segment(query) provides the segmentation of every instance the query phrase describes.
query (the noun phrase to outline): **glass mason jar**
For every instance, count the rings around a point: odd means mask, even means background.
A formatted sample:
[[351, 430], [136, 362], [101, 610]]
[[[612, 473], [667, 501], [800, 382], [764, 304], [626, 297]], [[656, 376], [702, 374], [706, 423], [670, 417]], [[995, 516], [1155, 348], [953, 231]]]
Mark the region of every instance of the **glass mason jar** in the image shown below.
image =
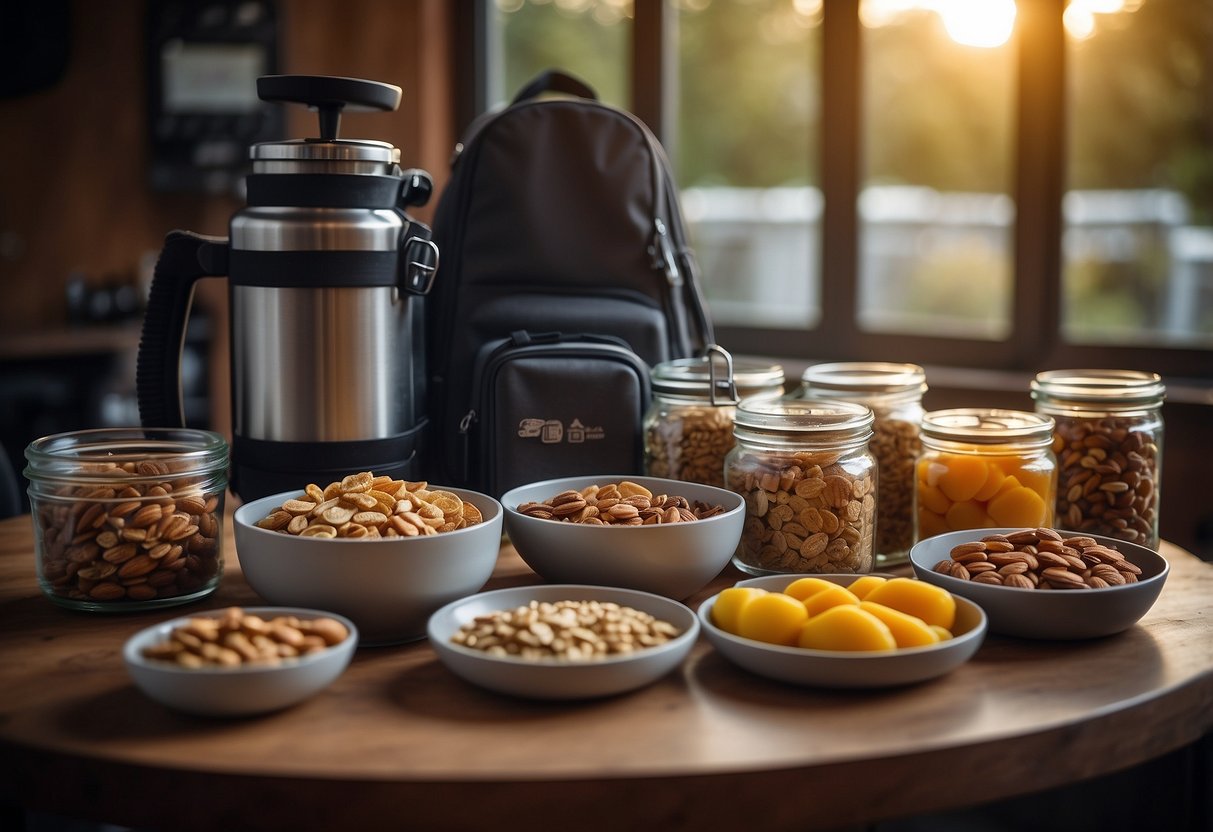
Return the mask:
[[878, 568], [905, 563], [914, 540], [914, 519], [913, 498], [915, 465], [921, 449], [920, 429], [923, 413], [922, 398], [927, 389], [924, 368], [914, 364], [879, 362], [844, 362], [812, 365], [802, 373], [802, 386], [794, 397], [802, 399], [828, 399], [858, 402], [870, 408], [875, 418], [870, 446], [878, 464], [879, 484], [876, 530], [876, 563]]
[[1038, 373], [1030, 386], [1037, 412], [1049, 415], [1056, 421], [1053, 448], [1058, 458], [1059, 470], [1056, 512], [1058, 526], [1071, 531], [1093, 533], [1158, 548], [1161, 471], [1164, 426], [1161, 411], [1166, 389], [1158, 374], [1126, 370], [1058, 370]]
[[1052, 449], [1054, 420], [1046, 415], [1003, 409], [953, 409], [925, 413], [921, 430], [922, 451], [916, 466], [916, 533], [918, 541], [948, 531], [997, 527], [1014, 528], [1052, 527], [1054, 520], [1054, 506], [1057, 487], [1057, 463]]
[[221, 540], [229, 454], [227, 442], [219, 434], [202, 430], [163, 428], [109, 428], [52, 435], [33, 441], [25, 451], [35, 543], [37, 578], [44, 595], [60, 606], [87, 611], [121, 611], [177, 605], [202, 598], [217, 589], [223, 570]]
[[734, 445], [733, 418], [738, 398], [754, 396], [776, 397], [783, 394], [784, 372], [780, 365], [760, 363], [735, 362], [723, 348], [711, 344], [703, 357], [680, 359], [658, 364], [651, 372], [653, 399], [644, 419], [644, 464], [646, 475], [723, 487], [724, 458]]
[[867, 406], [849, 402], [743, 399], [734, 415], [734, 433], [737, 443], [725, 459], [725, 486], [745, 498], [746, 514], [740, 544], [732, 562], [740, 569], [754, 575], [785, 573], [865, 573], [873, 571], [876, 516], [877, 466], [869, 447], [874, 416]]

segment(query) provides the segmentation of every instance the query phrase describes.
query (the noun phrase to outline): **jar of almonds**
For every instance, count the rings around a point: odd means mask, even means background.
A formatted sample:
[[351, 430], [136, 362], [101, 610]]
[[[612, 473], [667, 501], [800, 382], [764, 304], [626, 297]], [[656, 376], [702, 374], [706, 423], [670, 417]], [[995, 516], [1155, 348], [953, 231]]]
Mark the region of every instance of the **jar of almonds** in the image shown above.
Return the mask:
[[218, 434], [202, 430], [162, 428], [119, 428], [78, 431], [34, 440], [25, 451], [35, 543], [37, 578], [45, 596], [60, 606], [87, 611], [119, 611], [177, 605], [207, 596], [217, 588], [222, 574], [222, 524], [229, 455], [227, 442]]
[[880, 568], [906, 563], [914, 538], [913, 496], [915, 463], [920, 452], [920, 426], [923, 414], [922, 398], [927, 389], [924, 368], [914, 364], [879, 362], [843, 362], [812, 365], [803, 372], [801, 387], [794, 398], [846, 400], [863, 404], [872, 409], [875, 419], [870, 447], [877, 461], [880, 485], [877, 506], [876, 541], [876, 565]]
[[735, 447], [725, 459], [725, 485], [745, 499], [746, 513], [740, 544], [732, 562], [740, 569], [754, 575], [782, 573], [865, 573], [873, 570], [877, 485], [877, 463], [869, 448], [874, 417], [870, 408], [854, 402], [742, 399], [734, 416]]
[[752, 362], [737, 362], [721, 347], [711, 344], [703, 357], [681, 359], [658, 364], [651, 372], [653, 400], [644, 419], [645, 455], [645, 473], [652, 476], [723, 487], [724, 458], [733, 446], [733, 415], [739, 398], [753, 396], [776, 397], [783, 394], [784, 374], [781, 365]]
[[922, 451], [916, 464], [915, 496], [917, 540], [949, 531], [988, 528], [1036, 528], [1053, 526], [1057, 478], [1056, 458], [1052, 450], [1054, 420], [1050, 416], [1005, 409], [964, 408], [924, 413], [921, 431]]
[[1055, 510], [1058, 528], [1103, 535], [1158, 549], [1159, 542], [1159, 511], [1164, 424], [1160, 413], [1166, 390], [1158, 374], [1126, 370], [1055, 370], [1037, 374], [1030, 387], [1037, 412], [1050, 415], [1055, 421], [1053, 448], [1060, 468]]

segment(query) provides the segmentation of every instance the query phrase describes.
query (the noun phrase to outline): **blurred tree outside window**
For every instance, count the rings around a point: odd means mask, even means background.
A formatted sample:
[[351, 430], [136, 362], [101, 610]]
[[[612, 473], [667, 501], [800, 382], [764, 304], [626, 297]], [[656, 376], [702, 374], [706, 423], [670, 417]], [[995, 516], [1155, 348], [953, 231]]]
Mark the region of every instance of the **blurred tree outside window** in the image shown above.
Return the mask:
[[673, 154], [685, 212], [713, 319], [724, 324], [804, 329], [815, 326], [820, 316], [820, 225], [822, 202], [817, 175], [820, 127], [820, 1], [752, 0], [745, 2], [684, 1], [677, 4], [678, 70], [677, 144]]
[[628, 72], [631, 37], [632, 0], [490, 0], [490, 33], [487, 46], [489, 52], [488, 97], [491, 104], [501, 105], [509, 101], [529, 81], [541, 71], [558, 68], [580, 77], [592, 86], [602, 101], [624, 109], [628, 108]]
[[1015, 212], [1013, 197], [1015, 54], [1012, 36], [1016, 8], [1011, 0], [945, 4], [882, 0], [862, 0], [859, 10], [862, 33], [862, 130], [864, 166], [858, 203], [859, 229], [858, 317], [863, 330], [893, 333], [940, 334], [1001, 341], [1010, 334], [1013, 291], [1012, 235]]
[[1213, 348], [1213, 2], [1202, 0], [1073, 0], [1066, 11], [1068, 116], [1067, 189], [1064, 199], [1062, 327], [1067, 340], [1092, 343], [1174, 344]]

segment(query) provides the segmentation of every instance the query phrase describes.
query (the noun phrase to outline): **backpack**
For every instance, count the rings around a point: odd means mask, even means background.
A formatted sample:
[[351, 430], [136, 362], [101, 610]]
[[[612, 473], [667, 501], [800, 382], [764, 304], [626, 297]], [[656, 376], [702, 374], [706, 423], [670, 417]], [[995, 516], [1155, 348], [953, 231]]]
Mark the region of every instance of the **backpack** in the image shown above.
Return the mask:
[[526, 85], [506, 108], [478, 117], [457, 146], [449, 177], [434, 214], [433, 235], [443, 261], [425, 308], [429, 375], [431, 478], [499, 496], [515, 485], [556, 477], [599, 473], [640, 474], [643, 466], [642, 420], [649, 401], [649, 368], [657, 363], [700, 353], [713, 338], [666, 153], [651, 132], [633, 115], [598, 101], [593, 89], [565, 72], [547, 71]]

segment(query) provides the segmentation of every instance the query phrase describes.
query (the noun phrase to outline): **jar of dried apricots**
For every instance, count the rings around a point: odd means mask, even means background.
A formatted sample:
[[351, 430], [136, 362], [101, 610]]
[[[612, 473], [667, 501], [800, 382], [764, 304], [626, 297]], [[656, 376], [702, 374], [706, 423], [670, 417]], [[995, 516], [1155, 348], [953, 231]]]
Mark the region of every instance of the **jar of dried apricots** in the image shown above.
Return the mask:
[[725, 459], [725, 484], [745, 499], [746, 517], [734, 564], [750, 574], [803, 573], [865, 573], [873, 570], [877, 485], [876, 461], [869, 448], [874, 416], [865, 405], [848, 402], [753, 398], [741, 400], [734, 416], [734, 433], [737, 443]]
[[927, 389], [924, 368], [915, 364], [880, 362], [842, 362], [812, 365], [803, 372], [801, 389], [794, 397], [804, 399], [834, 399], [862, 403], [872, 410], [875, 418], [870, 446], [878, 464], [880, 482], [876, 528], [876, 563], [878, 568], [905, 563], [914, 540], [913, 493], [916, 461], [921, 449], [920, 426], [923, 414], [922, 398]]
[[1037, 412], [1050, 415], [1056, 421], [1053, 445], [1059, 464], [1059, 479], [1056, 503], [1058, 528], [1109, 536], [1157, 549], [1164, 425], [1161, 413], [1165, 390], [1159, 374], [1126, 370], [1056, 370], [1039, 373], [1030, 385]]
[[1057, 461], [1052, 449], [1054, 422], [1051, 416], [1013, 410], [973, 408], [935, 411], [924, 414], [921, 430], [922, 451], [917, 462], [915, 496], [917, 540], [949, 531], [998, 527], [1052, 527], [1057, 481]]
[[723, 460], [734, 445], [733, 417], [739, 398], [758, 396], [777, 397], [783, 393], [784, 371], [780, 365], [757, 362], [735, 362], [727, 351], [717, 345], [709, 345], [704, 356], [663, 362], [654, 367], [651, 373], [653, 400], [644, 420], [645, 470], [647, 475], [723, 487]]

